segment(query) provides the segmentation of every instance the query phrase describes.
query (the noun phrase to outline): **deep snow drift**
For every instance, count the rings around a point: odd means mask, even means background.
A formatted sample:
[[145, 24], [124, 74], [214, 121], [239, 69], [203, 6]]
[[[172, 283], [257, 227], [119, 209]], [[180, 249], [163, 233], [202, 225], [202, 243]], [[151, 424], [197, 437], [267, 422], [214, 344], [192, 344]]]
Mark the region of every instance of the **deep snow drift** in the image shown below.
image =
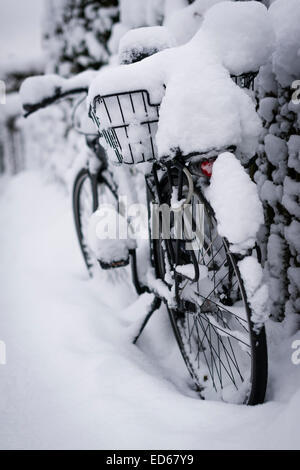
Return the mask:
[[127, 284], [113, 285], [101, 279], [89, 281], [75, 240], [69, 199], [60, 187], [46, 180], [43, 173], [26, 172], [8, 180], [0, 180], [1, 248], [1, 268], [0, 275], [1, 295], [0, 340], [5, 341], [7, 348], [7, 366], [0, 366], [0, 447], [4, 449], [102, 449], [155, 448], [184, 449], [295, 448], [299, 447], [300, 391], [300, 367], [292, 364], [292, 342], [300, 336], [288, 337], [288, 325], [269, 324], [270, 374], [267, 404], [253, 408], [199, 400], [188, 386], [189, 380], [173, 339], [165, 311], [161, 310], [151, 321], [137, 348], [131, 341], [146, 305], [151, 300], [148, 295], [137, 299]]

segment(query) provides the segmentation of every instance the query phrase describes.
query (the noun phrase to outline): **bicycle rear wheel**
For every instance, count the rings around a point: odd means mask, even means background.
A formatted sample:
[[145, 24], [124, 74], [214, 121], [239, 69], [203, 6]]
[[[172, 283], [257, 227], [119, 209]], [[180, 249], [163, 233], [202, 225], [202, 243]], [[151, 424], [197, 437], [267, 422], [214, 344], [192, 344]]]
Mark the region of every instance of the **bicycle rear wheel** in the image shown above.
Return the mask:
[[[266, 337], [264, 328], [257, 330], [251, 320], [251, 310], [235, 256], [230, 251], [227, 241], [218, 235], [217, 224], [211, 208], [200, 192], [194, 191], [191, 203], [193, 207], [201, 203], [204, 207], [204, 240], [199, 241], [192, 251], [186, 249], [186, 240], [164, 240], [161, 231], [159, 239], [153, 241], [154, 259], [157, 275], [168, 283], [176, 293], [176, 308], [168, 308], [171, 324], [184, 361], [200, 395], [204, 399], [221, 400], [227, 402], [254, 405], [264, 402], [267, 380], [267, 352]], [[200, 274], [196, 283], [184, 274], [196, 259]], [[164, 203], [170, 204], [172, 191], [167, 183], [162, 185], [161, 192]], [[170, 285], [170, 274], [173, 270], [173, 285]], [[174, 218], [171, 218], [171, 235], [174, 222]], [[179, 270], [174, 271], [174, 265], [181, 266]], [[169, 253], [175, 253], [176, 261]]]
[[97, 176], [92, 177], [87, 169], [83, 169], [78, 173], [73, 186], [73, 212], [76, 232], [81, 251], [90, 276], [92, 277], [94, 269], [99, 266], [97, 260], [89, 246], [88, 241], [88, 229], [90, 217], [98, 208], [100, 204], [116, 204], [117, 196], [106, 180], [101, 174]]

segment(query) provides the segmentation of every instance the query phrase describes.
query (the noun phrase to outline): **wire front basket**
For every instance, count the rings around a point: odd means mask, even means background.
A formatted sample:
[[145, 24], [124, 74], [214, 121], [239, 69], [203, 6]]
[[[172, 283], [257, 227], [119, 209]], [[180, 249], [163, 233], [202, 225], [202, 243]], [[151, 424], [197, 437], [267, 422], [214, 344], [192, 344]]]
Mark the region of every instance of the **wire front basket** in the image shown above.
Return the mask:
[[157, 150], [155, 140], [158, 125], [159, 113], [159, 105], [155, 105], [151, 104], [149, 94], [146, 90], [136, 90], [138, 91], [127, 92], [96, 97], [90, 111], [90, 115], [94, 122], [98, 128], [102, 141], [105, 145], [109, 157], [118, 163], [130, 164], [134, 164], [152, 161], [157, 158]]
[[[148, 162], [157, 159], [157, 148], [155, 138], [158, 126], [160, 104], [151, 104], [148, 90], [137, 90], [135, 91], [118, 93], [103, 96], [99, 95], [95, 98], [93, 104], [90, 108], [90, 115], [97, 127], [100, 135], [100, 142], [105, 148], [110, 159], [116, 163], [129, 165]], [[238, 76], [231, 76], [232, 80], [242, 88], [254, 89], [254, 85], [255, 73], [249, 73]]]

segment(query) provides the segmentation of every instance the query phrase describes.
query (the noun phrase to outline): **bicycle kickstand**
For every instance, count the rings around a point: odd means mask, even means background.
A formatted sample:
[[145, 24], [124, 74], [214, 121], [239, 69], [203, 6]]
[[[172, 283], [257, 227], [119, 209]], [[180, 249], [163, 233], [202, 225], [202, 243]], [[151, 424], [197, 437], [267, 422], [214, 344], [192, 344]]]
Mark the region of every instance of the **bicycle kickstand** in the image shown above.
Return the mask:
[[136, 344], [143, 332], [145, 328], [155, 311], [156, 311], [160, 308], [161, 304], [161, 299], [157, 297], [155, 297], [144, 320], [141, 326], [138, 334], [133, 341], [133, 344]]

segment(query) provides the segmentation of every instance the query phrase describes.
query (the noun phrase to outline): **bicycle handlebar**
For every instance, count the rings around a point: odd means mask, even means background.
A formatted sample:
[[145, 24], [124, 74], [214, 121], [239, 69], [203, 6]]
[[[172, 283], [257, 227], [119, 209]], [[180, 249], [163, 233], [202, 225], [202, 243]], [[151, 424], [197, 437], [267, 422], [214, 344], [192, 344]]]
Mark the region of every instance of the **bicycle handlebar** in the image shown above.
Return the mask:
[[69, 78], [64, 78], [54, 74], [49, 74], [30, 77], [23, 82], [20, 91], [21, 99], [23, 103], [23, 108], [25, 112], [24, 117], [27, 117], [33, 113], [54, 103], [59, 100], [63, 99], [76, 94], [87, 93], [91, 82], [99, 72], [89, 70]]
[[42, 100], [41, 102], [33, 104], [23, 104], [23, 108], [25, 112], [24, 117], [26, 118], [37, 111], [41, 109], [45, 108], [50, 105], [53, 104], [61, 99], [67, 98], [67, 97], [72, 95], [84, 93], [88, 93], [88, 88], [86, 87], [82, 87], [80, 88], [75, 88], [71, 90], [63, 92], [62, 93], [60, 89], [57, 92], [54, 96], [48, 97]]

